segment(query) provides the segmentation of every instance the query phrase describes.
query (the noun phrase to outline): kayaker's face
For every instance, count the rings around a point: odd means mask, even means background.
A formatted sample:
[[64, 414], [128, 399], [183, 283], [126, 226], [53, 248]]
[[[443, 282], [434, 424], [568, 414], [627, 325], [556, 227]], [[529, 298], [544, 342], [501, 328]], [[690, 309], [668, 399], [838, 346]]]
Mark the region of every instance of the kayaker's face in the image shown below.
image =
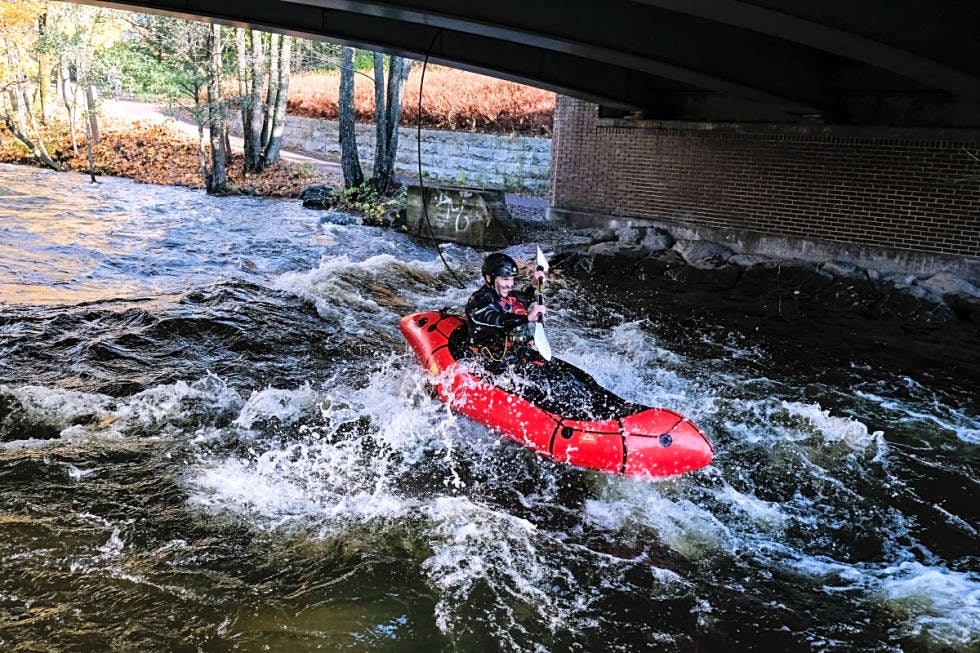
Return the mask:
[[510, 277], [498, 276], [493, 279], [493, 286], [498, 295], [502, 298], [507, 297], [511, 291], [514, 285], [515, 277], [511, 276]]

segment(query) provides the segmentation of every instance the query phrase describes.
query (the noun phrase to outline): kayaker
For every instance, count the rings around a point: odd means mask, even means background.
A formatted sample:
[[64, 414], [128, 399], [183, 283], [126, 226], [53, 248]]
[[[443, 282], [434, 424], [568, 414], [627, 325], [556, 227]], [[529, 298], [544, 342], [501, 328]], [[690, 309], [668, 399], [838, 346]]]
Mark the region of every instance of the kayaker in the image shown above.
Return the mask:
[[[587, 372], [555, 357], [547, 361], [533, 347], [533, 325], [548, 311], [544, 305], [534, 302], [535, 288], [547, 280], [544, 270], [536, 270], [532, 277], [532, 284], [522, 290], [513, 290], [519, 267], [512, 258], [502, 253], [493, 253], [485, 258], [481, 271], [484, 283], [468, 300], [465, 310], [467, 321], [466, 329], [457, 329], [449, 339], [449, 349], [455, 359], [467, 356], [480, 357], [484, 369], [494, 375], [494, 384], [554, 413], [581, 420], [604, 419], [618, 412], [643, 409], [603, 389]], [[513, 370], [517, 375], [503, 374]], [[463, 338], [455, 339], [456, 332]]]
[[492, 253], [485, 258], [481, 271], [484, 283], [468, 300], [465, 310], [468, 320], [468, 344], [471, 352], [481, 354], [495, 368], [528, 355], [527, 346], [532, 339], [531, 329], [528, 325], [541, 319], [547, 310], [545, 305], [533, 302], [535, 288], [547, 279], [544, 270], [536, 270], [532, 279], [532, 284], [522, 290], [513, 289], [519, 269], [514, 259], [504, 253]]

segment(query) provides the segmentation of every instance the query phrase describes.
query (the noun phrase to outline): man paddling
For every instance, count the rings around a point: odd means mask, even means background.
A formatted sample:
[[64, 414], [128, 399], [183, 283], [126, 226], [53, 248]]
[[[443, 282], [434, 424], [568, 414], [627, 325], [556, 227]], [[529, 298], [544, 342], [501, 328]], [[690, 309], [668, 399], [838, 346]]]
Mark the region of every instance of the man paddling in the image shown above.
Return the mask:
[[530, 324], [541, 320], [547, 309], [543, 304], [533, 302], [535, 288], [540, 286], [546, 280], [546, 272], [540, 268], [533, 274], [533, 283], [523, 290], [515, 291], [513, 286], [519, 269], [513, 258], [501, 253], [493, 253], [485, 258], [481, 271], [484, 283], [468, 300], [465, 310], [468, 319], [468, 344], [471, 352], [478, 353], [488, 360], [488, 368], [498, 371], [507, 364], [522, 359], [540, 358], [526, 346], [532, 338]]
[[[546, 262], [540, 253], [538, 267], [532, 278], [533, 284], [520, 291], [512, 290], [518, 270], [515, 260], [505, 254], [495, 253], [486, 257], [481, 270], [484, 284], [470, 296], [465, 309], [467, 320], [466, 328], [457, 328], [449, 338], [449, 350], [455, 360], [467, 356], [480, 356], [485, 370], [493, 375], [492, 383], [554, 414], [575, 420], [609, 419], [613, 416], [640, 412], [646, 408], [623, 399], [603, 388], [588, 373], [556, 357], [540, 352], [532, 325], [537, 325], [548, 310], [543, 304], [533, 302], [536, 287], [540, 296], [540, 289], [546, 278]], [[508, 370], [514, 371], [517, 375], [503, 374]]]

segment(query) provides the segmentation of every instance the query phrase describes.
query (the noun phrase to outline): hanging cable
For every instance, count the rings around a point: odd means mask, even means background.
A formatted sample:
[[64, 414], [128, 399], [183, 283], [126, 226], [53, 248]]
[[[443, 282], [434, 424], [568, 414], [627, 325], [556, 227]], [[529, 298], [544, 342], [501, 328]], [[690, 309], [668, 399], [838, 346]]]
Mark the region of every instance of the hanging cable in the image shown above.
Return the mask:
[[426, 51], [420, 79], [417, 118], [417, 155], [420, 196], [424, 222], [428, 231], [429, 237], [446, 269], [452, 276], [461, 290], [467, 287], [447, 262], [435, 239], [433, 230], [428, 215], [422, 169], [421, 128], [422, 110], [422, 97], [426, 70], [429, 57], [437, 39], [441, 37], [442, 29], [438, 28]]

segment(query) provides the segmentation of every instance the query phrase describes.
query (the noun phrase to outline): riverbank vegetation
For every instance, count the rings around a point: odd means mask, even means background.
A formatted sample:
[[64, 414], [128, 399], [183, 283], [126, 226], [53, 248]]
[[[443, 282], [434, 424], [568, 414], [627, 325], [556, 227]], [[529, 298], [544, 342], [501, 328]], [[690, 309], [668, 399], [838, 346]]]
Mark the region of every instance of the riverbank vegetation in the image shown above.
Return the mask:
[[[551, 136], [556, 95], [549, 91], [442, 66], [427, 65], [423, 81], [421, 64], [412, 68], [403, 92], [402, 126], [415, 127], [421, 119], [422, 128], [458, 131], [536, 136]], [[333, 120], [337, 119], [339, 111], [339, 71], [313, 71], [297, 74], [292, 80], [289, 93], [288, 114]], [[374, 121], [374, 80], [366, 75], [356, 75], [354, 93], [355, 114], [358, 121], [369, 123]], [[421, 113], [419, 106], [420, 81], [422, 98]]]
[[[216, 194], [239, 193], [293, 197], [307, 184], [325, 184], [359, 188], [366, 185], [385, 198], [397, 192], [391, 165], [398, 132], [384, 121], [430, 128], [516, 134], [549, 134], [555, 94], [439, 66], [427, 66], [419, 105], [422, 63], [256, 31], [46, 0], [17, 0], [0, 4], [0, 123], [0, 161], [86, 171], [90, 174], [130, 177], [142, 182], [200, 187]], [[341, 179], [311, 163], [281, 162], [282, 132], [288, 114], [303, 116], [376, 123], [381, 145], [375, 155], [372, 178], [362, 179], [359, 167], [345, 166]], [[120, 95], [151, 100], [196, 123], [196, 134], [167, 123], [126, 121], [125, 116], [106, 116], [101, 98]], [[244, 132], [240, 147], [232, 148], [229, 125], [237, 121]], [[356, 147], [349, 138], [344, 151], [356, 154]], [[340, 66], [342, 56], [352, 63]]]
[[[73, 151], [67, 123], [60, 120], [52, 120], [40, 130], [53, 158], [63, 170], [72, 170], [87, 174], [93, 170], [95, 175], [130, 178], [138, 182], [194, 188], [206, 188], [200, 172], [198, 141], [179, 129], [175, 123], [152, 120], [136, 120], [123, 116], [103, 116], [100, 142], [92, 148], [91, 162], [85, 150]], [[228, 192], [274, 197], [297, 197], [303, 188], [312, 184], [338, 185], [342, 180], [312, 164], [280, 161], [259, 173], [244, 173], [243, 154], [240, 150], [233, 150], [228, 160]], [[0, 138], [0, 162], [28, 165], [39, 165], [22, 144], [12, 138]]]

